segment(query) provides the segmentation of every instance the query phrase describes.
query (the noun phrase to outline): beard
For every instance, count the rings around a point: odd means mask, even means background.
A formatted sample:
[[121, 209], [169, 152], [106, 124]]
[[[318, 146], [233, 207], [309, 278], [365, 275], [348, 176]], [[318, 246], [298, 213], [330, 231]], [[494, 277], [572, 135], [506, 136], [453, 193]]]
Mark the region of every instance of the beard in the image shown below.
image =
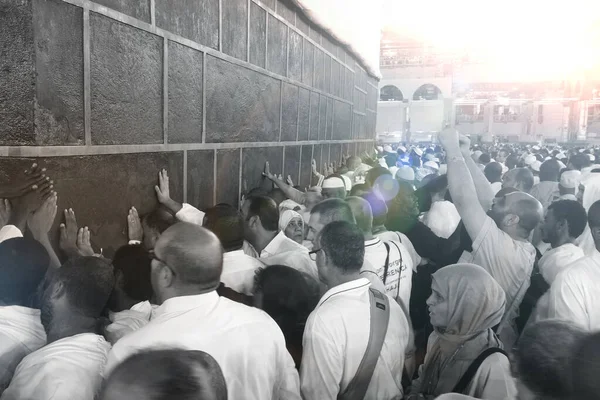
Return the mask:
[[504, 214], [503, 214], [496, 212], [492, 209], [490, 209], [487, 213], [488, 216], [493, 219], [496, 224], [500, 229], [501, 225], [501, 224], [504, 217]]

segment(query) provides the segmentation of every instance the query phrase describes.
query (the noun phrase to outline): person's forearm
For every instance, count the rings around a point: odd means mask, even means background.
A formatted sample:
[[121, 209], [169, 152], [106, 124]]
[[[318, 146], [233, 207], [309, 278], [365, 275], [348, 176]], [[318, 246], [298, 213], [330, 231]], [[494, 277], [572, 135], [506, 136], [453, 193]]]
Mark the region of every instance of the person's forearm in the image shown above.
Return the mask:
[[274, 177], [270, 180], [283, 191], [286, 197], [300, 204], [304, 204], [305, 200], [305, 194], [284, 182], [284, 181]]
[[469, 171], [475, 187], [478, 199], [480, 203], [484, 210], [488, 210], [491, 206], [495, 193], [494, 193], [490, 183], [485, 176], [482, 170], [477, 166], [472, 158], [467, 153], [463, 152], [464, 159]]
[[178, 213], [182, 208], [182, 204], [177, 202], [172, 199], [170, 199], [161, 203], [170, 210], [173, 214], [174, 215]]
[[22, 232], [26, 232], [25, 231], [27, 224], [28, 213], [22, 211], [24, 210], [16, 209], [12, 211], [12, 213], [7, 225], [13, 225], [17, 228]]
[[55, 268], [60, 268], [61, 264], [61, 263], [52, 246], [49, 239], [47, 234], [37, 238], [36, 238], [44, 247], [48, 253], [48, 254], [50, 258], [50, 267]]
[[477, 194], [474, 182], [464, 157], [459, 148], [450, 147], [446, 149], [448, 164], [447, 179], [448, 177], [448, 185], [452, 200], [461, 216], [469, 212], [468, 207], [479, 200]]

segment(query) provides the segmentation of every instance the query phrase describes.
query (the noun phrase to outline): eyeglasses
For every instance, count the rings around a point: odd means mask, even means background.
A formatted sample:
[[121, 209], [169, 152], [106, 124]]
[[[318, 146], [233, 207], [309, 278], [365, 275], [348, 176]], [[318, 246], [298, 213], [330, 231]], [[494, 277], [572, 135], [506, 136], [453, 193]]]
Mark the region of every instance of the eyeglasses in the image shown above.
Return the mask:
[[314, 261], [316, 261], [316, 254], [322, 250], [321, 248], [319, 249], [313, 250], [309, 252], [309, 254], [310, 258]]

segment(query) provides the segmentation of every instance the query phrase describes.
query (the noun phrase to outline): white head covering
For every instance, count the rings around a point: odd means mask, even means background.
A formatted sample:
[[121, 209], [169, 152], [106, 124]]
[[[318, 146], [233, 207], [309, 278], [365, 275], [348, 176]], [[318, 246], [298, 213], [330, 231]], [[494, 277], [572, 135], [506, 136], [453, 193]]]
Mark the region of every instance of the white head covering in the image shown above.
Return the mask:
[[345, 175], [341, 175], [342, 178], [344, 182], [345, 187], [347, 192], [351, 191], [353, 185], [351, 179], [347, 176]]
[[447, 173], [447, 168], [448, 168], [447, 164], [440, 164], [440, 167], [438, 173], [441, 175], [443, 175]]
[[335, 176], [331, 176], [324, 179], [322, 186], [323, 189], [332, 188], [346, 188], [346, 186], [343, 179], [339, 177]]
[[398, 150], [402, 150], [400, 151], [405, 152], [407, 151], [406, 147], [402, 146], [400, 146], [399, 145]]
[[561, 170], [565, 168], [566, 168], [566, 166], [562, 161], [558, 160], [559, 165]]
[[589, 154], [588, 156], [590, 160], [590, 161], [594, 162], [595, 160], [595, 156], [591, 154]]
[[280, 214], [279, 221], [279, 228], [281, 231], [285, 231], [285, 230], [291, 221], [295, 218], [301, 219], [300, 220], [303, 228], [304, 230], [304, 222], [303, 218], [298, 212], [291, 210], [286, 210]]
[[383, 151], [389, 153], [393, 153], [394, 151], [390, 145], [385, 145], [383, 149]]
[[530, 166], [530, 168], [534, 171], [539, 172], [542, 163], [540, 161], [536, 160], [537, 161], [532, 162]]
[[395, 177], [397, 172], [400, 169], [396, 166], [393, 166], [388, 168], [392, 175], [393, 176]]
[[581, 172], [577, 170], [570, 170], [565, 172], [561, 175], [560, 182], [561, 186], [567, 189], [574, 189], [578, 188], [581, 178]]
[[526, 165], [530, 165], [534, 163], [538, 159], [533, 155], [529, 155], [525, 157], [524, 161]]
[[424, 163], [425, 168], [426, 167], [428, 167], [436, 171], [440, 170], [439, 169], [439, 165], [435, 162], [433, 161], [428, 161]]
[[565, 153], [563, 152], [559, 152], [556, 156], [556, 158], [562, 160], [562, 159], [566, 159], [567, 158]]
[[376, 148], [378, 152], [383, 152], [383, 147], [381, 146], [377, 146]]
[[395, 179], [399, 179], [404, 181], [413, 182], [415, 178], [415, 173], [413, 169], [411, 167], [407, 166], [403, 166], [398, 169], [398, 170], [395, 175]]
[[419, 156], [419, 157], [423, 155], [423, 150], [421, 150], [421, 149], [417, 147], [412, 150]]
[[284, 212], [286, 210], [294, 210], [299, 207], [302, 211], [305, 207], [301, 205], [290, 199], [286, 199], [280, 203], [279, 208], [280, 213]]

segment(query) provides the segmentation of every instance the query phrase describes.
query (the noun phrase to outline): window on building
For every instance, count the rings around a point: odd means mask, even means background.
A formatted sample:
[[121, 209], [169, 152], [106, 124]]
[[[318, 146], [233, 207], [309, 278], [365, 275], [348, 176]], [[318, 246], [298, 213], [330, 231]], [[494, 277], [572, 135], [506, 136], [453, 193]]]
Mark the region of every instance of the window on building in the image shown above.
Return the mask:
[[402, 101], [403, 99], [403, 95], [402, 93], [396, 86], [392, 85], [387, 85], [383, 87], [382, 87], [380, 91], [380, 100], [383, 101]]

